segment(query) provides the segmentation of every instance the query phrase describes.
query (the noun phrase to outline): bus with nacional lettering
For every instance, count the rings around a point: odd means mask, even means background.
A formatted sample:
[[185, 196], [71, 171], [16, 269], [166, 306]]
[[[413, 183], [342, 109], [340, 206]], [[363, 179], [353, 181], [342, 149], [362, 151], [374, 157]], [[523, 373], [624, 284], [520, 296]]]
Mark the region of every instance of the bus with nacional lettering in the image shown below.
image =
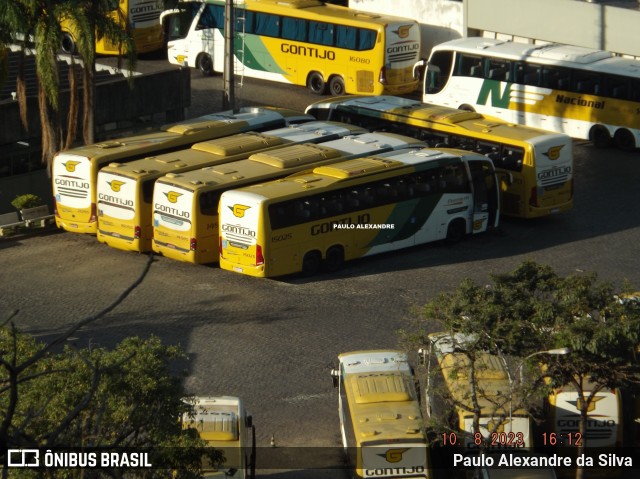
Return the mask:
[[316, 164], [333, 161], [334, 155], [329, 154], [328, 145], [319, 150], [311, 147], [290, 148], [294, 145], [328, 143], [335, 145], [332, 141], [347, 136], [345, 142], [358, 141], [354, 136], [366, 133], [365, 129], [351, 125], [332, 122], [309, 122], [253, 136], [273, 137], [277, 140], [268, 148], [251, 150], [248, 143], [244, 150], [248, 159], [235, 161], [231, 164], [217, 165], [180, 173], [169, 173], [156, 181], [153, 194], [153, 251], [176, 260], [202, 264], [218, 261], [218, 205], [220, 194], [226, 189], [288, 175]]
[[425, 77], [423, 101], [439, 105], [476, 111], [501, 118], [505, 121], [565, 133], [575, 138], [588, 139], [597, 147], [606, 147], [612, 143], [621, 150], [632, 150], [640, 145], [640, 60], [616, 56], [611, 52], [561, 44], [529, 44], [478, 37], [469, 37], [450, 41], [433, 47]]
[[257, 277], [272, 277], [300, 273], [311, 276], [322, 268], [333, 273], [349, 260], [439, 240], [458, 241], [468, 234], [477, 234], [497, 226], [499, 221], [499, 201], [498, 182], [493, 164], [486, 156], [459, 150], [410, 148], [322, 166], [279, 180], [224, 192], [220, 201], [220, 265], [223, 269]]
[[341, 121], [417, 137], [432, 147], [444, 147], [459, 148], [484, 154], [492, 160], [501, 178], [501, 214], [512, 217], [533, 218], [565, 212], [572, 208], [574, 187], [573, 147], [571, 139], [568, 135], [517, 125], [476, 113], [422, 103], [416, 100], [390, 96], [373, 97], [344, 97], [320, 101], [308, 106], [306, 112], [319, 119]]
[[[454, 441], [447, 435], [445, 442], [448, 446], [457, 442], [468, 448], [476, 448], [481, 445], [491, 448], [529, 448], [533, 446], [532, 418], [526, 407], [521, 392], [514, 391], [513, 385], [514, 381], [504, 359], [488, 352], [479, 352], [467, 353], [474, 338], [466, 335], [441, 333], [429, 333], [427, 348], [420, 351], [420, 357], [426, 368], [425, 403], [427, 416], [446, 422], [451, 429], [461, 435]], [[476, 402], [480, 410], [474, 414]]]
[[99, 169], [111, 163], [122, 163], [139, 159], [149, 155], [166, 153], [190, 147], [196, 143], [247, 131], [261, 131], [314, 120], [312, 116], [292, 110], [268, 107], [246, 107], [240, 109], [237, 113], [223, 112], [203, 116], [180, 123], [164, 126], [159, 131], [105, 141], [62, 151], [56, 154], [52, 163], [52, 181], [56, 226], [69, 232], [96, 234], [98, 228], [97, 205], [97, 188], [96, 183]]
[[[350, 94], [404, 94], [412, 92], [419, 87], [419, 72], [421, 41], [419, 25], [416, 20], [360, 11], [315, 0], [246, 0], [234, 6], [234, 58], [236, 75], [307, 86], [313, 93], [323, 94], [328, 91], [333, 95]], [[202, 1], [181, 1], [176, 9], [165, 11], [162, 18], [169, 24], [168, 58], [171, 63], [200, 69], [205, 74], [224, 71], [225, 0]]]
[[339, 366], [332, 371], [333, 384], [338, 390], [338, 406], [341, 440], [353, 478], [381, 477], [398, 479], [403, 478], [430, 479], [434, 476], [430, 466], [430, 452], [420, 407], [420, 401], [415, 377], [405, 352], [391, 350], [369, 350], [343, 353], [338, 356]]

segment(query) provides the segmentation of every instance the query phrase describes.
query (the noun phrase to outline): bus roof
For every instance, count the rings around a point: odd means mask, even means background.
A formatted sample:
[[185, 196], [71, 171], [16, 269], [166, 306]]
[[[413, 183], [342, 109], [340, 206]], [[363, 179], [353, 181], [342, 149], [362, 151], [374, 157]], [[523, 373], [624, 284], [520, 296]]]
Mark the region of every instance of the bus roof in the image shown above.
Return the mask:
[[640, 79], [640, 61], [634, 59], [619, 57], [608, 51], [594, 49], [570, 45], [551, 43], [553, 44], [536, 45], [478, 37], [469, 37], [449, 41], [436, 46], [433, 51], [453, 49], [466, 53], [515, 60], [525, 60], [535, 63], [564, 66], [613, 74], [620, 74]]
[[93, 159], [98, 159], [100, 163], [104, 163], [128, 157], [132, 155], [142, 155], [151, 153], [161, 148], [170, 149], [232, 134], [257, 128], [264, 129], [281, 127], [287, 124], [301, 123], [314, 120], [313, 116], [285, 108], [263, 107], [245, 107], [234, 113], [229, 111], [206, 115], [187, 121], [163, 126], [159, 131], [151, 132], [118, 139], [104, 141], [67, 150], [59, 153], [66, 155], [70, 154]]
[[359, 441], [394, 439], [410, 439], [425, 441], [421, 414], [415, 392], [414, 377], [404, 352], [392, 350], [372, 350], [343, 353], [338, 356], [344, 376], [345, 391], [347, 395], [354, 428]]
[[[383, 26], [392, 23], [418, 23], [413, 19], [372, 12], [363, 11], [323, 2], [319, 0], [244, 0], [243, 3], [249, 6], [249, 8], [272, 13], [291, 14], [291, 10], [298, 10], [300, 16], [310, 18], [317, 17], [329, 22], [331, 18], [337, 19], [347, 20], [351, 23], [363, 26], [374, 24]], [[220, 0], [222, 4], [225, 0]]]
[[483, 160], [490, 161], [482, 155], [462, 150], [449, 149], [407, 148], [395, 151], [385, 152], [375, 156], [370, 156], [338, 162], [327, 166], [319, 166], [314, 169], [295, 174], [283, 179], [258, 184], [239, 189], [244, 194], [254, 194], [257, 199], [264, 199], [276, 197], [280, 199], [290, 196], [295, 196], [302, 192], [312, 192], [335, 184], [353, 179], [370, 177], [374, 181], [378, 175], [388, 171], [410, 167], [417, 167], [441, 166], [443, 162], [459, 161], [461, 156], [473, 156]]
[[305, 111], [312, 113], [328, 108], [339, 111], [345, 111], [360, 115], [364, 114], [373, 118], [383, 118], [389, 120], [401, 119], [406, 125], [462, 134], [473, 132], [475, 136], [492, 135], [515, 142], [529, 142], [543, 135], [552, 135], [557, 138], [564, 138], [563, 142], [569, 142], [570, 136], [560, 133], [555, 133], [540, 129], [505, 122], [495, 118], [475, 112], [471, 112], [389, 96], [379, 96], [377, 97], [345, 97], [337, 100], [320, 102], [309, 105]]
[[194, 408], [194, 414], [192, 418], [185, 414], [184, 420], [185, 426], [195, 428], [198, 432], [201, 438], [208, 441], [239, 441], [238, 419], [241, 412], [241, 402], [239, 398], [231, 396], [221, 396], [219, 397], [195, 397], [190, 403]]

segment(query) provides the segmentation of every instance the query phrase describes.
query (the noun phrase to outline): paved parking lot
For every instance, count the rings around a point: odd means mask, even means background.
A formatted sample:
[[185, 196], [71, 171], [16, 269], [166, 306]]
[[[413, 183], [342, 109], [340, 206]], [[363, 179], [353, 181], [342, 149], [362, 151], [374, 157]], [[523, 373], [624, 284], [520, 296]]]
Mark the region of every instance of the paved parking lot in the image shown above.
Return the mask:
[[[485, 283], [489, 273], [509, 271], [527, 258], [551, 265], [561, 274], [596, 270], [600, 278], [621, 285], [625, 279], [640, 287], [640, 212], [637, 205], [640, 194], [640, 154], [594, 149], [590, 145], [576, 144], [576, 209], [564, 215], [532, 221], [505, 220], [501, 234], [489, 234], [469, 239], [453, 247], [434, 244], [356, 261], [334, 276], [321, 275], [313, 279], [260, 280], [222, 271], [215, 266], [186, 265], [157, 256], [146, 279], [116, 310], [74, 337], [73, 342], [83, 347], [90, 343], [110, 347], [128, 335], [156, 335], [170, 343], [180, 343], [189, 354], [187, 390], [200, 395], [240, 395], [254, 415], [259, 446], [267, 446], [272, 435], [278, 446], [334, 447], [339, 445], [337, 398], [328, 375], [338, 353], [352, 350], [397, 347], [397, 331], [415, 311], [437, 293], [453, 288], [466, 276]], [[141, 272], [148, 256], [114, 250], [96, 242], [95, 237], [62, 233], [0, 241], [0, 319], [17, 309], [16, 322], [19, 328], [47, 340], [73, 323], [109, 305]], [[278, 477], [337, 477], [335, 471], [315, 471], [306, 475], [281, 473]], [[324, 451], [338, 463], [341, 459], [337, 449]]]

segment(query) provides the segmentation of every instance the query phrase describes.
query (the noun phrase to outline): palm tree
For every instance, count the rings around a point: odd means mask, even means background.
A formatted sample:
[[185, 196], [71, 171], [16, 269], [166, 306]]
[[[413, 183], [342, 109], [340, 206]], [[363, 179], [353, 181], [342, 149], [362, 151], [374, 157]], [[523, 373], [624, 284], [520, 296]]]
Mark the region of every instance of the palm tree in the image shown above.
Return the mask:
[[[0, 2], [0, 48], [2, 52], [9, 43], [18, 44], [20, 53], [16, 89], [23, 126], [27, 129], [27, 101], [23, 67], [25, 53], [30, 47], [29, 41], [34, 43], [35, 49], [39, 112], [42, 131], [42, 157], [49, 170], [53, 156], [59, 150], [71, 146], [77, 131], [78, 90], [73, 59], [70, 71], [70, 104], [67, 127], [67, 140], [63, 142], [62, 124], [59, 109], [60, 80], [57, 55], [63, 38], [61, 22], [70, 19], [77, 31], [77, 48], [83, 60], [83, 130], [85, 143], [94, 143], [94, 92], [95, 52], [96, 38], [105, 37], [114, 43], [122, 45], [128, 56], [130, 66], [135, 63], [135, 47], [122, 19], [113, 15], [113, 3], [108, 0], [65, 0], [61, 1], [47, 0], [15, 0], [10, 2]], [[0, 63], [7, 64], [2, 55], [0, 55]]]
[[106, 0], [68, 0], [74, 7], [68, 13], [68, 19], [74, 24], [77, 33], [76, 48], [83, 61], [83, 138], [86, 145], [94, 142], [94, 107], [96, 40], [104, 38], [117, 45], [121, 45], [121, 51], [127, 55], [129, 71], [134, 67], [136, 58], [135, 45], [132, 37], [126, 26], [128, 23], [122, 18], [120, 10], [113, 10], [113, 2]]

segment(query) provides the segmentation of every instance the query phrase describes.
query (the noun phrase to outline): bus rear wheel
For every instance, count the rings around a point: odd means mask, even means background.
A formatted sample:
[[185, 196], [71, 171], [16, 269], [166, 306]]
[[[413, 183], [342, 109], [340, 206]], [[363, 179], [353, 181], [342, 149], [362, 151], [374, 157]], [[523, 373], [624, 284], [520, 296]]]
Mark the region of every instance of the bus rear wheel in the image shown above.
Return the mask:
[[344, 252], [341, 246], [333, 246], [328, 249], [324, 263], [324, 268], [326, 272], [332, 273], [337, 271], [341, 269], [344, 263]]
[[321, 267], [322, 262], [320, 252], [316, 251], [312, 251], [305, 254], [302, 264], [302, 276], [312, 276], [318, 273]]
[[329, 82], [329, 91], [331, 95], [335, 96], [339, 96], [344, 95], [345, 91], [345, 86], [343, 78], [339, 76], [333, 76]]
[[600, 148], [606, 148], [610, 146], [612, 141], [611, 136], [608, 131], [604, 126], [600, 125], [596, 125], [591, 129], [589, 137], [595, 147]]
[[211, 57], [208, 53], [203, 53], [198, 57], [197, 62], [197, 68], [202, 72], [203, 76], [209, 76], [213, 75], [213, 62]]
[[621, 129], [615, 132], [614, 139], [614, 143], [617, 148], [623, 151], [630, 151], [634, 150], [636, 146], [634, 136], [629, 130]]
[[307, 79], [307, 86], [310, 91], [315, 94], [319, 95], [323, 95], [326, 91], [326, 84], [324, 79], [322, 75], [318, 72], [311, 72]]
[[470, 112], [475, 112], [475, 110], [472, 106], [467, 104], [462, 104], [464, 105], [460, 105], [458, 109], [463, 111]]

